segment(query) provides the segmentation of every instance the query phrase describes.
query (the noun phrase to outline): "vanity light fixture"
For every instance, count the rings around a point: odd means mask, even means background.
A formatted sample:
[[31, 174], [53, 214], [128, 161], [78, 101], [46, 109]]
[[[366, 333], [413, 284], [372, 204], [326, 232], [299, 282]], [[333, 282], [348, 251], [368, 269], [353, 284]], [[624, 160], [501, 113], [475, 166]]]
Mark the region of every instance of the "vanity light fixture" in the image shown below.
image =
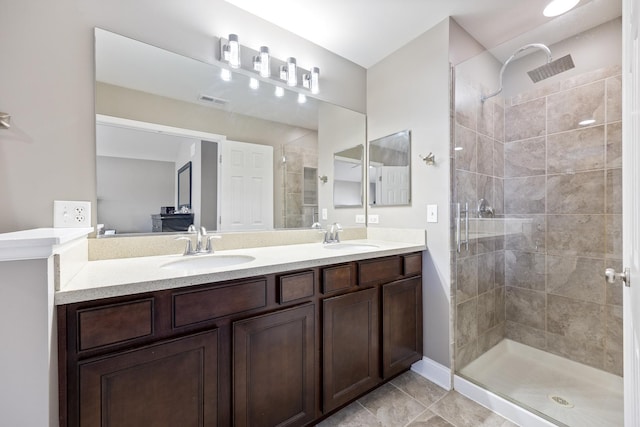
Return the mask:
[[275, 96], [278, 97], [283, 97], [284, 95], [284, 88], [280, 87], [281, 86], [276, 86], [275, 89]]
[[240, 53], [240, 46], [237, 34], [229, 34], [228, 43], [223, 45], [222, 49], [223, 55], [223, 59], [228, 62], [230, 67], [236, 69], [240, 68], [241, 64]]
[[547, 17], [553, 17], [558, 16], [574, 8], [578, 4], [580, 0], [552, 0], [545, 8], [543, 11], [543, 15]]
[[253, 57], [253, 63], [254, 71], [259, 72], [260, 76], [264, 78], [269, 78], [271, 74], [270, 65], [270, 61], [269, 48], [266, 46], [262, 46], [260, 49], [260, 54]]
[[286, 62], [286, 64], [280, 67], [280, 79], [286, 81], [287, 85], [293, 87], [297, 85], [297, 65], [295, 57], [289, 57]]
[[307, 99], [305, 94], [301, 93], [298, 94], [297, 102], [300, 104], [306, 103]]
[[315, 94], [319, 93], [319, 67], [313, 67], [309, 73], [303, 75], [303, 86], [311, 91], [311, 93]]
[[227, 82], [230, 81], [231, 81], [232, 77], [231, 71], [229, 69], [223, 68], [222, 67], [220, 76], [222, 80]]
[[249, 81], [249, 85], [251, 89], [256, 90], [259, 88], [259, 82], [257, 78], [251, 77]]

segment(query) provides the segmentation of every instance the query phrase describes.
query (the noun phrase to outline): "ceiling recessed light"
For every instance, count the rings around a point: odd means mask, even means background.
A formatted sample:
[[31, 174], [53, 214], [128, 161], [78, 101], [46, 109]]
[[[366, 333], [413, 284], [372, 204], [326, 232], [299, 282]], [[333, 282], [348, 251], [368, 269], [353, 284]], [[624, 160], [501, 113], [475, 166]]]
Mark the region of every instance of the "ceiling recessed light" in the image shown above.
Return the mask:
[[552, 0], [545, 8], [542, 15], [549, 17], [554, 17], [562, 14], [572, 9], [578, 4], [580, 0]]
[[453, 149], [456, 151], [462, 151], [463, 149], [463, 147], [457, 146]]
[[581, 126], [586, 126], [594, 123], [597, 121], [594, 119], [586, 119], [579, 122], [580, 127]]

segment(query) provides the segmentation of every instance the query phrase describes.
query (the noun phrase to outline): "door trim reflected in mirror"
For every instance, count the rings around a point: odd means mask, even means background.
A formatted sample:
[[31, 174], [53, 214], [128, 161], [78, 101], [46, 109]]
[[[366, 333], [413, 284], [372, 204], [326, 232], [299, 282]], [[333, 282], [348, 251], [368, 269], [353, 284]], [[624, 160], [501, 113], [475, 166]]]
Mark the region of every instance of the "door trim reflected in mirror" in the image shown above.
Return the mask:
[[370, 206], [407, 206], [411, 204], [411, 130], [405, 130], [373, 140], [369, 141], [368, 188], [368, 202]]
[[333, 200], [334, 208], [340, 208], [363, 207], [363, 179], [364, 145], [357, 145], [357, 146], [335, 153], [333, 159]]

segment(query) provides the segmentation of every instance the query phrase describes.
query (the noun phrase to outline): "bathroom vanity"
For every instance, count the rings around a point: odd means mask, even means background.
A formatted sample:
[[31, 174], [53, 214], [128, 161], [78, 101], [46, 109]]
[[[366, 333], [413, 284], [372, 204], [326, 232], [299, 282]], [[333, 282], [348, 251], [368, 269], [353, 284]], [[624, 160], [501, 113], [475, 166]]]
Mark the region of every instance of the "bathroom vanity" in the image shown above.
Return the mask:
[[[145, 292], [133, 282], [111, 287], [106, 281], [96, 289], [76, 289], [60, 293], [57, 305], [60, 371], [60, 417], [62, 426], [136, 425], [225, 426], [308, 426], [405, 370], [422, 358], [422, 252], [414, 245], [394, 245], [394, 249], [329, 251], [319, 244], [286, 246], [290, 254], [307, 251], [306, 260], [268, 261], [257, 267], [229, 267], [219, 274], [201, 271], [177, 274], [172, 278], [152, 277], [144, 283]], [[97, 270], [79, 273], [74, 282], [97, 280]], [[267, 254], [278, 258], [276, 248], [253, 250], [257, 262]], [[118, 281], [117, 260], [109, 260], [101, 268], [112, 269], [114, 280]], [[148, 262], [142, 258], [124, 261], [123, 272], [137, 262]], [[309, 249], [322, 254], [318, 259]]]

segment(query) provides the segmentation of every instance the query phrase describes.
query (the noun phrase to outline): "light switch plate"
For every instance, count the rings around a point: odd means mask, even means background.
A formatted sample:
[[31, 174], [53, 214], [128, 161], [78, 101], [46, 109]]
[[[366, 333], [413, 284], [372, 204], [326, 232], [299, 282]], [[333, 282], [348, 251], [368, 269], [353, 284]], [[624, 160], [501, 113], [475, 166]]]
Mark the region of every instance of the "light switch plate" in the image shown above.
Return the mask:
[[378, 224], [379, 222], [379, 215], [368, 215], [368, 223], [373, 224]]
[[437, 223], [438, 221], [437, 205], [433, 204], [429, 204], [431, 205], [427, 205], [427, 222], [430, 223]]
[[355, 222], [358, 224], [363, 224], [366, 222], [366, 218], [365, 215], [359, 214], [355, 216]]
[[321, 213], [322, 220], [327, 220], [328, 218], [328, 213], [327, 208], [322, 208]]

